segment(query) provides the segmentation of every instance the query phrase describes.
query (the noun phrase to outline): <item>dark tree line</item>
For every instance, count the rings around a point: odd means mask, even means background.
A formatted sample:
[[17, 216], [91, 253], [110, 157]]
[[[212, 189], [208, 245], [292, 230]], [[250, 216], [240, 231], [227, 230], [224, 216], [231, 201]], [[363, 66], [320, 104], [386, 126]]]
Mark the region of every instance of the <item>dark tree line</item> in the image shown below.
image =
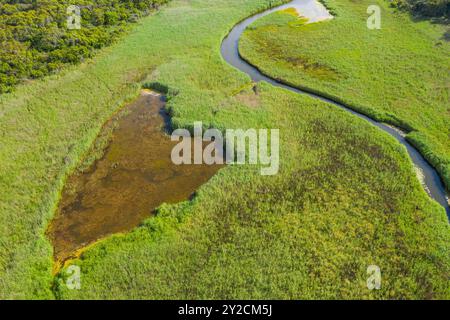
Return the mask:
[[450, 0], [392, 0], [391, 3], [398, 8], [410, 11], [413, 15], [431, 18], [443, 18], [448, 20], [450, 17]]
[[[77, 63], [92, 56], [95, 50], [110, 44], [126, 27], [128, 23], [134, 22], [140, 17], [147, 15], [169, 0], [73, 0], [69, 1], [53, 0], [0, 0], [0, 94], [11, 91], [16, 84], [24, 80], [38, 78], [53, 73], [69, 63]], [[80, 7], [81, 19], [81, 30], [67, 28], [67, 7], [75, 4]]]
[[[69, 63], [77, 63], [92, 56], [95, 50], [108, 45], [126, 28], [127, 23], [135, 21], [170, 0], [32, 0], [0, 0], [0, 94], [11, 91], [16, 84], [24, 80], [38, 78], [53, 73]], [[391, 4], [396, 7], [410, 11], [416, 16], [450, 18], [450, 0], [392, 0]], [[72, 30], [67, 28], [67, 7], [74, 4], [78, 5], [81, 10], [81, 30]]]

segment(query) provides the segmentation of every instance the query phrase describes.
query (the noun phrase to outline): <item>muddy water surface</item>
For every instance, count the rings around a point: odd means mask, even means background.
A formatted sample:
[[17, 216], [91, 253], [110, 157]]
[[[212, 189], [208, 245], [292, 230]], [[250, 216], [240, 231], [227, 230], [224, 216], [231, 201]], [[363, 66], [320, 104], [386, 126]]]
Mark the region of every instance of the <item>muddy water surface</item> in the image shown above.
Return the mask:
[[216, 173], [220, 166], [193, 165], [173, 165], [170, 157], [172, 149], [176, 142], [171, 142], [170, 137], [164, 133], [164, 128], [167, 123], [167, 117], [162, 109], [164, 105], [163, 97], [144, 90], [140, 97], [128, 107], [129, 114], [119, 119], [103, 158], [95, 162], [87, 173], [76, 173], [70, 177], [65, 187], [56, 216], [49, 228], [48, 234], [53, 244], [56, 263], [59, 265], [74, 256], [78, 250], [95, 241], [111, 234], [131, 230], [152, 214], [155, 208], [164, 203], [175, 203], [188, 199], [190, 195]]

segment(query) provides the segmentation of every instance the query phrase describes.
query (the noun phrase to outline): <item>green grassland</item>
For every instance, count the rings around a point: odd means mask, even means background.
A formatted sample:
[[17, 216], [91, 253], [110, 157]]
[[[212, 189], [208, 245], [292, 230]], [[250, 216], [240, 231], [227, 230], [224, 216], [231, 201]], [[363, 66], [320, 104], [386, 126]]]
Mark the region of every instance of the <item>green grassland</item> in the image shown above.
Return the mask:
[[[0, 205], [0, 298], [160, 298], [449, 298], [450, 238], [449, 226], [444, 210], [427, 196], [417, 179], [405, 149], [392, 138], [360, 119], [332, 106], [305, 96], [299, 96], [263, 83], [253, 91], [247, 77], [223, 62], [219, 50], [221, 40], [236, 22], [277, 2], [266, 0], [231, 0], [224, 2], [209, 0], [175, 0], [156, 14], [142, 20], [129, 35], [88, 62], [41, 81], [19, 87], [14, 93], [0, 96], [0, 186], [2, 194]], [[135, 97], [142, 82], [158, 82], [170, 87], [168, 109], [172, 116], [173, 127], [190, 127], [194, 121], [203, 121], [205, 125], [221, 128], [280, 128], [280, 175], [263, 177], [255, 166], [227, 166], [199, 190], [193, 200], [176, 205], [163, 205], [155, 216], [130, 233], [111, 237], [90, 248], [74, 263], [81, 267], [81, 290], [67, 290], [64, 269], [55, 279], [51, 273], [51, 247], [43, 232], [52, 217], [66, 176], [82, 161], [104, 122], [126, 102]], [[366, 268], [373, 263], [381, 267], [383, 287], [378, 291], [369, 291], [366, 286]]]
[[[389, 7], [386, 1], [371, 1], [327, 0], [326, 4], [336, 17], [332, 20], [310, 25], [296, 26], [292, 23], [298, 18], [288, 14], [276, 13], [258, 21], [246, 31], [241, 41], [240, 50], [241, 55], [265, 73], [299, 87], [322, 93], [378, 120], [393, 124], [409, 132], [407, 137], [439, 172], [450, 191], [450, 110], [449, 106], [450, 64], [450, 44], [444, 37], [446, 26], [424, 20], [415, 22], [406, 14]], [[381, 19], [381, 30], [369, 30], [366, 25], [368, 5], [378, 4], [382, 8]]]
[[[157, 215], [131, 234], [115, 236], [91, 249], [76, 263], [82, 269], [82, 290], [67, 290], [64, 272], [56, 282], [58, 298], [155, 299], [273, 298], [277, 299], [350, 298], [448, 298], [449, 257], [448, 252], [449, 229], [444, 212], [427, 198], [418, 182], [402, 147], [364, 122], [330, 106], [262, 84], [260, 89], [261, 109], [255, 112], [265, 126], [281, 128], [281, 173], [274, 177], [263, 177], [252, 167], [227, 167], [199, 191], [194, 201], [176, 206], [162, 206]], [[382, 265], [384, 283], [380, 292], [368, 291], [366, 285], [366, 267], [372, 264]]]

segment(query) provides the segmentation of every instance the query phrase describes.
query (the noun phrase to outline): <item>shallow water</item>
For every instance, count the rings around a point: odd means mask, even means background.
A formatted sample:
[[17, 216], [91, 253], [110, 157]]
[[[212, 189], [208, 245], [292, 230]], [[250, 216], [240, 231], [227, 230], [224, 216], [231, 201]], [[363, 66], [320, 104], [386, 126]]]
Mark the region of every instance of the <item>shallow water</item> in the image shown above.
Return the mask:
[[295, 8], [298, 14], [301, 16], [308, 18], [308, 23], [318, 22], [325, 20], [332, 19], [333, 17], [324, 6], [324, 5], [320, 3], [315, 0], [296, 0], [288, 4], [288, 7]]
[[[264, 81], [278, 87], [300, 94], [305, 94], [323, 101], [343, 109], [365, 120], [394, 137], [400, 143], [405, 146], [412, 161], [415, 167], [420, 169], [421, 175], [421, 181], [426, 192], [445, 209], [450, 220], [450, 212], [449, 199], [445, 188], [437, 172], [410, 143], [406, 140], [405, 135], [402, 131], [389, 125], [378, 122], [366, 116], [355, 111], [340, 103], [319, 94], [303, 89], [296, 88], [269, 77], [262, 73], [254, 66], [245, 61], [239, 54], [239, 41], [241, 36], [247, 27], [257, 20], [274, 12], [290, 8], [295, 8], [301, 16], [308, 18], [308, 23], [323, 20], [325, 16], [332, 16], [323, 5], [315, 0], [294, 0], [287, 4], [276, 7], [250, 17], [239, 23], [231, 30], [227, 37], [223, 40], [221, 48], [221, 53], [223, 57], [229, 64], [250, 76], [254, 82]], [[325, 15], [324, 10], [328, 12]]]
[[177, 166], [172, 163], [170, 156], [173, 146], [178, 142], [172, 142], [169, 136], [163, 133], [168, 120], [163, 109], [164, 101], [161, 96], [143, 91], [140, 97], [128, 107], [129, 113], [119, 119], [111, 140], [103, 157], [94, 163], [86, 173], [76, 173], [70, 177], [65, 187], [56, 216], [49, 228], [48, 235], [54, 245], [54, 254], [57, 265], [74, 256], [76, 251], [108, 235], [130, 230], [152, 215], [153, 210], [163, 203], [176, 203], [188, 199], [199, 187], [210, 179], [221, 166], [195, 165], [185, 165]]

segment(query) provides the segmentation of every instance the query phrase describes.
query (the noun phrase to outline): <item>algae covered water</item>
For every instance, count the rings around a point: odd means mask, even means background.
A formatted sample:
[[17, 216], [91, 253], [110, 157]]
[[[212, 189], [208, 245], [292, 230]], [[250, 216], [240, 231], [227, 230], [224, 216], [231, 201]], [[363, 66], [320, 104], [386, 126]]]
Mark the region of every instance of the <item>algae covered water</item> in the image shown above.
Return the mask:
[[54, 257], [58, 265], [75, 256], [78, 250], [108, 235], [131, 230], [153, 214], [154, 209], [163, 203], [176, 203], [188, 199], [193, 192], [212, 177], [221, 166], [215, 165], [185, 165], [177, 166], [171, 162], [171, 149], [176, 145], [164, 131], [168, 119], [163, 109], [165, 101], [160, 95], [144, 90], [138, 99], [127, 107], [128, 114], [118, 119], [110, 141], [102, 158], [95, 162], [86, 172], [72, 174], [65, 186], [56, 216], [47, 232], [54, 246]]

